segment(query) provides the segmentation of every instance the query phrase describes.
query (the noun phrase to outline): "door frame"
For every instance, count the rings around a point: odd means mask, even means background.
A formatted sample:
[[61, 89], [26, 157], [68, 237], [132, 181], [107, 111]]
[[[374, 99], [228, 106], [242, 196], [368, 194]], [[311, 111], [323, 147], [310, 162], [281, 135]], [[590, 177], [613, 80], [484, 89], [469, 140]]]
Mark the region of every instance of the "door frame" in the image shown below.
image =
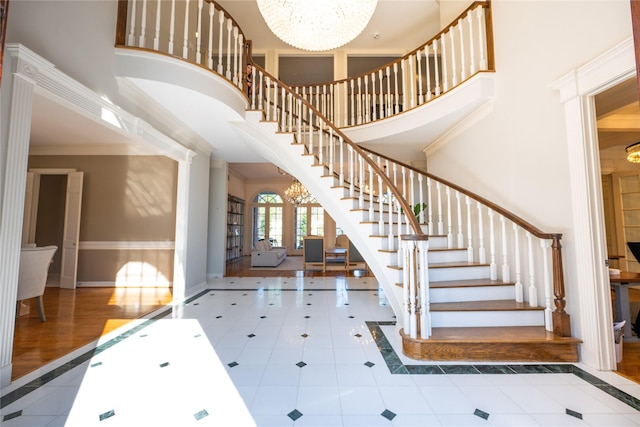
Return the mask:
[[[77, 267], [79, 240], [79, 226], [81, 215], [82, 187], [82, 178], [80, 182], [80, 199], [75, 203], [70, 205], [69, 189], [71, 175], [83, 174], [76, 169], [62, 168], [31, 168], [28, 170], [27, 187], [25, 194], [25, 204], [22, 239], [22, 244], [35, 243], [35, 237], [38, 207], [39, 197], [40, 181], [43, 175], [67, 175], [67, 186], [65, 198], [65, 207], [63, 241], [61, 249], [62, 258], [59, 287], [69, 289], [75, 289], [77, 282]], [[77, 218], [78, 222], [70, 223], [72, 218]], [[70, 212], [69, 208], [74, 208], [75, 212]]]

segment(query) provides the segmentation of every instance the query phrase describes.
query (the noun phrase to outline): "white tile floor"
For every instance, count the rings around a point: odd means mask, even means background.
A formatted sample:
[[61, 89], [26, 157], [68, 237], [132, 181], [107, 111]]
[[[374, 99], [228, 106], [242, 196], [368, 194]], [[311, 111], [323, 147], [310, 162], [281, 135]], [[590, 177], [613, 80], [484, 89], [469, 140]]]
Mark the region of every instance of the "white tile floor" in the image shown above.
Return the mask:
[[640, 426], [640, 386], [613, 373], [596, 372], [582, 365], [448, 365], [413, 361], [402, 355], [392, 312], [373, 278], [223, 278], [210, 283], [209, 289], [179, 307], [167, 308], [105, 336], [93, 353], [86, 347], [19, 380], [2, 391], [1, 426], [64, 426], [68, 427], [117, 426], [363, 426]]

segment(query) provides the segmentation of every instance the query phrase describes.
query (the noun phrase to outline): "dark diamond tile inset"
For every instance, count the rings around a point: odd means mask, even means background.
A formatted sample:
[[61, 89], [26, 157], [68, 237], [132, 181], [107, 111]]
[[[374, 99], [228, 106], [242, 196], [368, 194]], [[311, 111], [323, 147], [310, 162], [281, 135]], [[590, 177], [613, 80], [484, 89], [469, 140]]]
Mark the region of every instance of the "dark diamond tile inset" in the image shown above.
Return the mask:
[[199, 411], [193, 415], [197, 422], [198, 421], [208, 416], [209, 415], [207, 411], [203, 409], [203, 410]]
[[358, 338], [362, 337], [362, 335], [358, 333], [359, 334], [355, 334], [355, 337], [359, 337]]
[[267, 317], [263, 315], [264, 316], [260, 316], [260, 319], [264, 319]]
[[391, 411], [387, 409], [385, 409], [380, 415], [390, 421], [394, 419], [396, 415], [396, 414]]
[[252, 334], [247, 335], [247, 337], [251, 338], [255, 337], [255, 334], [252, 333]]
[[475, 409], [474, 414], [475, 415], [486, 420], [489, 418], [489, 413], [486, 412], [479, 409]]
[[21, 410], [5, 415], [2, 420], [4, 422], [16, 418], [22, 415], [22, 410]]
[[113, 410], [109, 410], [111, 411], [108, 411], [99, 415], [99, 420], [102, 421], [111, 417], [115, 416], [115, 411]]
[[223, 317], [220, 315], [215, 317], [217, 318], [215, 319], [219, 319]]
[[349, 316], [347, 317], [351, 319], [352, 319], [356, 318], [355, 317], [351, 315]]
[[312, 316], [307, 316], [309, 315], [303, 317], [306, 319], [307, 319], [311, 317]]
[[162, 368], [169, 366], [169, 362], [165, 362], [159, 365]]
[[306, 338], [309, 336], [309, 335], [305, 333], [306, 334], [302, 334], [301, 337]]
[[301, 368], [307, 365], [305, 362], [301, 361], [296, 364], [296, 365]]
[[91, 368], [98, 367], [102, 365], [102, 362], [97, 362], [90, 365]]
[[566, 410], [566, 414], [568, 415], [582, 420], [583, 418], [582, 414], [578, 412], [567, 408]]
[[364, 365], [371, 368], [372, 367], [375, 365], [373, 362], [368, 361], [364, 363]]
[[299, 411], [296, 409], [294, 409], [294, 410], [287, 414], [289, 418], [293, 420], [294, 421], [298, 420], [299, 418], [303, 416], [303, 414]]
[[229, 364], [227, 365], [231, 368], [236, 367], [234, 366], [238, 366], [238, 363], [234, 361], [234, 362], [227, 363]]

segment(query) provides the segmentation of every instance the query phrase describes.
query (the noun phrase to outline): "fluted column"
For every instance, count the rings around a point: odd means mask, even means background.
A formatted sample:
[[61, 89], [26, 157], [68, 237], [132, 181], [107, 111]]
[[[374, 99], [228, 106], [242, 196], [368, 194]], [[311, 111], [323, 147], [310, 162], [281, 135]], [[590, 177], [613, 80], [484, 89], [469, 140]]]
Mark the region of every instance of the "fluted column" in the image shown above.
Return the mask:
[[27, 167], [32, 110], [32, 102], [37, 68], [30, 64], [14, 57], [15, 64], [13, 71], [12, 82], [8, 81], [3, 82], [3, 97], [10, 97], [11, 103], [6, 140], [2, 141], [2, 146], [6, 148], [6, 156], [3, 171], [2, 203], [0, 219], [0, 287], [0, 386], [4, 387], [10, 383], [11, 373], [12, 345], [14, 333], [18, 275]]

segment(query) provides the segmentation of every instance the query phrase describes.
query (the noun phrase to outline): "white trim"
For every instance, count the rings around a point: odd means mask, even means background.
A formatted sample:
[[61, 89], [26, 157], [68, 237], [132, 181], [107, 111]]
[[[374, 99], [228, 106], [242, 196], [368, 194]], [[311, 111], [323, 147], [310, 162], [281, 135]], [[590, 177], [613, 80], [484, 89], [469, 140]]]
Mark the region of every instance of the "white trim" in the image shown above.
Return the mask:
[[79, 243], [79, 250], [175, 250], [175, 242], [171, 241], [83, 241]]
[[564, 104], [566, 125], [574, 232], [574, 248], [573, 258], [567, 261], [575, 266], [575, 287], [570, 296], [573, 309], [579, 311], [579, 322], [574, 323], [575, 335], [582, 339], [581, 362], [600, 370], [616, 370], [615, 346], [613, 338], [611, 297], [608, 271], [605, 264], [606, 254], [606, 236], [604, 227], [603, 206], [594, 96], [636, 74], [633, 38], [629, 37], [592, 61], [572, 71], [549, 86], [560, 92], [560, 101]]
[[70, 173], [77, 172], [77, 169], [55, 168], [30, 168], [29, 171], [30, 172], [36, 173], [42, 175], [67, 175]]

